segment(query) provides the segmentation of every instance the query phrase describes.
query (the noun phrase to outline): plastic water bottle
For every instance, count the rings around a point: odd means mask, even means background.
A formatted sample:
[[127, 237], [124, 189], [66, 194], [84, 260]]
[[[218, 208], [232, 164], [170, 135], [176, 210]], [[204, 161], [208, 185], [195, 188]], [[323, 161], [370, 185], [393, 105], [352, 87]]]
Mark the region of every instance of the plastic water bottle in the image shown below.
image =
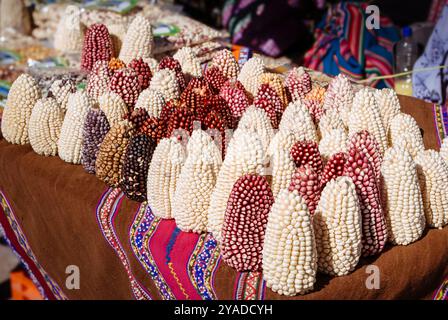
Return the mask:
[[[402, 31], [403, 39], [396, 43], [395, 50], [395, 68], [394, 72], [397, 73], [412, 71], [414, 64], [418, 57], [418, 48], [417, 43], [414, 42], [412, 38], [412, 29], [409, 27], [404, 27]], [[395, 83], [395, 91], [399, 94], [407, 95], [412, 97], [412, 73], [407, 75], [396, 78]]]

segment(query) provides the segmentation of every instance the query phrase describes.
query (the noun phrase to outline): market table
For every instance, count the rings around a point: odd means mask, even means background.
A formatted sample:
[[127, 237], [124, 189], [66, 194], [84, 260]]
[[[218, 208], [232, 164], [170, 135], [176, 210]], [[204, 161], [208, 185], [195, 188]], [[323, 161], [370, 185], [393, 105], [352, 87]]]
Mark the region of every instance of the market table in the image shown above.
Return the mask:
[[[0, 142], [0, 222], [5, 231], [11, 245], [20, 256], [43, 294], [50, 299], [270, 299], [399, 299], [432, 298], [435, 291], [448, 276], [448, 226], [441, 230], [429, 229], [420, 240], [408, 246], [388, 246], [381, 255], [361, 260], [355, 271], [347, 276], [334, 278], [318, 274], [315, 290], [306, 295], [293, 297], [280, 296], [268, 289], [258, 272], [239, 273], [227, 266], [220, 258], [219, 249], [214, 239], [208, 234], [199, 235], [180, 231], [172, 220], [160, 220], [154, 217], [147, 206], [127, 199], [119, 189], [110, 189], [93, 175], [87, 174], [80, 165], [74, 165], [63, 162], [59, 157], [42, 157], [33, 152], [30, 145], [21, 146], [9, 144], [2, 138]], [[424, 134], [424, 142], [427, 148], [437, 149], [445, 131], [445, 109], [408, 97], [400, 97], [403, 111], [412, 115], [418, 122]], [[380, 270], [380, 289], [367, 289], [366, 284], [366, 266], [375, 264]], [[79, 267], [80, 289], [70, 289], [66, 287], [66, 278], [73, 273], [69, 266]]]

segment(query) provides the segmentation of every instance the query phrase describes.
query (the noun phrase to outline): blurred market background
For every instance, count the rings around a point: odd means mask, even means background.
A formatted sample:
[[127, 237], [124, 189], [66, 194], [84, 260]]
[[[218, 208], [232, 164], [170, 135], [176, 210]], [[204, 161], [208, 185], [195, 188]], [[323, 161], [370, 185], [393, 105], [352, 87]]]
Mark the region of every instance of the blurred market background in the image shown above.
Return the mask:
[[[287, 0], [147, 1], [140, 0], [116, 1], [58, 1], [0, 0], [0, 117], [11, 83], [24, 71], [31, 72], [44, 90], [56, 78], [69, 74], [81, 83], [86, 80], [86, 75], [79, 71], [80, 52], [66, 49], [55, 36], [65, 23], [73, 23], [67, 17], [78, 19], [81, 27], [85, 28], [94, 23], [102, 23], [107, 26], [118, 47], [128, 25], [136, 14], [142, 14], [152, 21], [155, 39], [155, 58], [174, 52], [184, 46], [192, 46], [205, 66], [209, 60], [212, 53], [225, 47], [232, 49], [234, 55], [242, 61], [253, 55], [259, 55], [273, 72], [284, 72], [296, 65], [302, 65], [314, 71], [316, 76], [326, 77], [344, 73], [355, 82], [379, 88], [392, 87], [399, 93], [409, 95], [439, 104], [446, 104], [448, 74], [448, 0], [408, 0], [346, 1], [310, 0]], [[0, 299], [39, 299], [40, 295], [27, 275], [25, 268], [7, 246], [7, 239], [0, 229]]]

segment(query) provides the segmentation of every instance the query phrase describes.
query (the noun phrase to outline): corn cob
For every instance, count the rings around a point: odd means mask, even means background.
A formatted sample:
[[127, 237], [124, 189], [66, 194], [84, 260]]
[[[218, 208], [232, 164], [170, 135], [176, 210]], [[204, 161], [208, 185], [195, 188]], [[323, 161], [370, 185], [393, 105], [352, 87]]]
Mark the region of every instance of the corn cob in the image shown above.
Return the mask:
[[67, 111], [62, 126], [60, 136], [58, 142], [58, 152], [61, 159], [69, 163], [80, 164], [83, 139], [83, 129], [85, 120], [88, 112], [93, 106], [93, 101], [85, 91], [78, 91], [69, 96]]
[[381, 154], [383, 155], [388, 146], [387, 137], [386, 132], [381, 117], [379, 107], [375, 99], [374, 92], [366, 88], [364, 88], [357, 92], [354, 99], [349, 121], [349, 134], [363, 130], [367, 130], [375, 139], [379, 146]]
[[100, 146], [95, 165], [96, 176], [108, 185], [112, 187], [118, 187], [121, 176], [121, 171], [126, 149], [128, 144], [131, 132], [131, 125], [129, 121], [125, 120], [111, 126], [111, 128], [104, 138]]
[[85, 29], [85, 25], [80, 21], [80, 10], [75, 6], [70, 5], [66, 7], [66, 8], [57, 26], [54, 36], [54, 48], [61, 52], [68, 53], [77, 53], [81, 52], [83, 43]]
[[259, 76], [264, 73], [265, 69], [265, 65], [261, 59], [257, 57], [252, 57], [244, 64], [237, 78], [243, 85], [246, 90], [253, 96], [255, 96], [257, 92], [259, 83]]
[[265, 152], [267, 152], [268, 147], [272, 138], [274, 134], [270, 121], [265, 111], [254, 106], [250, 106], [244, 113], [239, 122], [238, 127], [243, 129], [257, 133], [261, 139], [263, 146]]
[[168, 69], [174, 71], [175, 73], [177, 82], [179, 86], [181, 92], [185, 90], [187, 84], [186, 80], [182, 71], [182, 68], [180, 64], [177, 60], [172, 57], [168, 56], [164, 56], [166, 57], [162, 58], [158, 65], [158, 70]]
[[285, 86], [290, 97], [292, 101], [296, 101], [305, 98], [306, 94], [310, 92], [312, 87], [311, 78], [308, 72], [302, 67], [295, 67], [289, 71], [285, 80]]
[[290, 184], [292, 176], [296, 168], [294, 161], [291, 156], [289, 151], [291, 148], [297, 141], [296, 137], [292, 131], [287, 131], [279, 130], [272, 139], [268, 149], [268, 155], [270, 158], [270, 166], [272, 178], [272, 191], [275, 198], [282, 189], [286, 189]]
[[320, 140], [319, 145], [319, 151], [324, 161], [326, 161], [333, 155], [340, 152], [347, 152], [347, 140], [348, 138], [345, 130], [338, 128], [340, 129], [334, 129], [330, 131]]
[[266, 285], [278, 294], [291, 296], [298, 294], [304, 294], [313, 289], [316, 278], [317, 262], [317, 255], [312, 220], [304, 199], [295, 191], [282, 190], [275, 200], [268, 218], [268, 222], [266, 227], [265, 240], [262, 255], [263, 278], [266, 280]]
[[357, 266], [361, 253], [362, 221], [360, 208], [354, 184], [350, 178], [346, 177], [338, 177], [327, 184], [323, 190], [321, 196], [313, 221], [316, 241], [317, 254], [318, 258], [317, 263], [320, 272], [332, 275], [341, 276], [349, 274]]
[[362, 256], [369, 256], [377, 254], [382, 251], [387, 240], [387, 228], [385, 218], [381, 204], [381, 200], [380, 191], [377, 178], [375, 174], [375, 169], [368, 159], [367, 152], [362, 152], [356, 148], [350, 148], [347, 160], [345, 163], [344, 174], [352, 179], [356, 187], [362, 215], [363, 234], [362, 243], [363, 247], [362, 252]]
[[113, 44], [108, 30], [106, 26], [102, 24], [92, 24], [87, 30], [85, 34], [82, 51], [81, 62], [81, 69], [90, 72], [94, 66], [97, 61], [106, 61], [107, 64], [113, 55]]
[[195, 130], [187, 146], [187, 151], [188, 155], [179, 176], [172, 204], [172, 214], [176, 221], [177, 226], [183, 231], [201, 233], [207, 231], [207, 217], [210, 201], [210, 197], [214, 188], [222, 161], [220, 151], [209, 135], [205, 131], [199, 130]]
[[212, 67], [217, 67], [226, 78], [231, 79], [236, 79], [238, 75], [239, 71], [239, 66], [232, 53], [228, 49], [224, 49], [214, 54], [211, 64]]
[[125, 103], [121, 97], [116, 93], [108, 90], [98, 98], [100, 110], [104, 112], [110, 126], [114, 125], [121, 121], [128, 111], [128, 109]]
[[98, 99], [102, 95], [108, 90], [112, 73], [108, 66], [108, 62], [103, 60], [98, 60], [94, 65], [88, 77], [87, 89], [87, 93], [94, 99]]
[[216, 185], [211, 196], [210, 205], [208, 213], [208, 224], [207, 228], [213, 235], [217, 241], [221, 241], [221, 231], [228, 198], [231, 192], [233, 186], [239, 177], [245, 174], [250, 173], [260, 174], [263, 170], [263, 166], [265, 162], [265, 154], [261, 140], [257, 133], [248, 131], [241, 129], [237, 129], [234, 134], [229, 144], [226, 155], [218, 175]]
[[261, 74], [258, 79], [258, 85], [256, 93], [258, 92], [261, 85], [265, 84], [269, 84], [276, 92], [282, 104], [281, 111], [283, 111], [286, 107], [288, 104], [288, 99], [286, 90], [283, 85], [283, 80], [279, 74], [271, 73], [266, 72], [266, 73]]
[[230, 266], [240, 272], [247, 271], [261, 271], [262, 257], [261, 256], [264, 240], [266, 226], [269, 213], [274, 200], [273, 196], [268, 183], [265, 177], [252, 174], [246, 174], [238, 179], [232, 188], [227, 205], [222, 231], [222, 240], [221, 249], [223, 260]]
[[148, 88], [152, 77], [152, 73], [150, 68], [148, 64], [144, 62], [142, 58], [137, 58], [139, 59], [132, 59], [128, 65], [129, 68], [134, 70], [137, 75], [138, 81], [140, 85], [140, 90], [144, 90]]
[[307, 108], [299, 102], [295, 102], [289, 104], [285, 110], [279, 125], [279, 129], [288, 131], [289, 130], [293, 131], [298, 138], [299, 136], [301, 140], [317, 141], [317, 135], [315, 126]]
[[179, 85], [177, 81], [175, 72], [169, 69], [163, 69], [154, 73], [149, 88], [160, 92], [166, 102], [180, 98], [180, 90]]
[[320, 153], [319, 152], [318, 145], [313, 141], [299, 141], [294, 144], [290, 150], [291, 156], [297, 168], [299, 168], [304, 165], [309, 164], [316, 174], [320, 177], [323, 169], [323, 165]]
[[332, 130], [336, 129], [340, 129], [346, 131], [346, 128], [340, 116], [338, 111], [334, 109], [329, 109], [331, 110], [328, 110], [320, 117], [318, 125], [318, 131], [319, 135], [322, 139], [326, 137]]
[[136, 58], [150, 58], [152, 53], [153, 45], [153, 41], [152, 28], [150, 22], [146, 18], [141, 15], [137, 15], [131, 23], [129, 27], [123, 40], [122, 46], [120, 51], [119, 58], [127, 64], [132, 60]]
[[112, 57], [109, 62], [108, 65], [110, 70], [115, 71], [126, 67], [126, 65], [123, 61], [118, 58]]
[[165, 138], [160, 141], [155, 150], [148, 170], [147, 185], [147, 191], [148, 203], [153, 211], [154, 215], [165, 219], [169, 219], [173, 218], [172, 209], [172, 204], [174, 197], [179, 175], [182, 167], [185, 161], [186, 156], [185, 149], [177, 139], [173, 138]]
[[389, 132], [389, 139], [392, 146], [399, 145], [404, 146], [411, 154], [414, 158], [418, 152], [424, 150], [423, 138], [422, 137], [419, 126], [413, 117], [407, 114], [401, 113], [397, 113], [392, 119], [390, 123]]
[[105, 136], [110, 129], [110, 125], [104, 112], [99, 109], [95, 108], [91, 108], [88, 112], [84, 123], [83, 130], [83, 143], [81, 155], [81, 163], [86, 171], [93, 174], [95, 173], [95, 164], [99, 148]]
[[304, 164], [296, 169], [291, 178], [291, 182], [288, 189], [291, 193], [292, 191], [297, 190], [299, 194], [305, 201], [311, 215], [314, 215], [318, 202], [319, 202], [321, 190], [320, 185], [320, 176], [318, 175], [310, 164]]
[[237, 122], [244, 112], [250, 105], [250, 100], [240, 82], [238, 81], [228, 81], [221, 89], [219, 94], [226, 102], [228, 106], [232, 116], [234, 120], [231, 122]]
[[223, 74], [218, 67], [214, 66], [207, 68], [204, 73], [204, 79], [206, 80], [214, 94], [219, 94], [219, 93], [222, 88], [226, 83], [229, 79], [223, 75]]
[[332, 79], [326, 92], [323, 104], [323, 108], [326, 110], [334, 109], [338, 111], [341, 119], [345, 125], [348, 125], [348, 118], [353, 104], [354, 94], [352, 86], [346, 75], [340, 74]]
[[366, 156], [374, 171], [374, 174], [376, 178], [377, 183], [380, 187], [381, 175], [381, 166], [383, 157], [380, 152], [378, 144], [373, 136], [367, 131], [363, 130], [352, 134], [349, 138], [348, 148], [351, 150], [355, 150], [359, 153], [361, 153]]
[[34, 78], [30, 75], [23, 73], [13, 83], [10, 89], [4, 110], [2, 115], [1, 124], [2, 136], [9, 142], [15, 144], [25, 144], [29, 143], [28, 131], [29, 127], [29, 122], [33, 107], [40, 98], [41, 94], [40, 90]]
[[323, 189], [329, 181], [330, 181], [344, 174], [344, 168], [348, 157], [346, 153], [342, 152], [338, 152], [338, 153], [332, 155], [327, 162], [323, 170], [321, 178], [321, 188]]
[[180, 64], [182, 68], [183, 73], [191, 77], [202, 77], [202, 71], [201, 64], [199, 60], [196, 56], [193, 50], [189, 47], [183, 47], [177, 51], [172, 57], [177, 60]]
[[165, 103], [165, 101], [162, 94], [158, 91], [148, 88], [141, 92], [136, 103], [135, 109], [141, 108], [145, 109], [150, 117], [154, 117], [158, 118]]
[[410, 154], [402, 147], [395, 146], [386, 151], [381, 170], [384, 178], [384, 205], [389, 237], [389, 241], [395, 244], [402, 245], [407, 245], [419, 239], [424, 231], [425, 225], [425, 216], [417, 173], [416, 166]]
[[52, 95], [53, 95], [63, 111], [65, 112], [67, 108], [68, 98], [70, 94], [76, 92], [76, 88], [75, 83], [71, 80], [70, 79], [66, 80], [61, 80], [59, 79], [54, 81], [50, 87], [49, 93], [50, 91]]
[[130, 138], [124, 157], [122, 166], [120, 183], [120, 187], [127, 197], [138, 202], [144, 202], [147, 198], [147, 181], [148, 169], [156, 146], [156, 142], [145, 134], [136, 134]]
[[58, 142], [61, 129], [64, 118], [64, 112], [54, 97], [46, 97], [48, 98], [43, 98], [37, 101], [32, 111], [29, 123], [29, 138], [31, 146], [36, 153], [46, 156], [55, 156], [57, 153], [57, 142]]
[[309, 112], [314, 124], [317, 126], [322, 116], [324, 115], [325, 111], [323, 108], [322, 104], [317, 101], [318, 100], [313, 100], [303, 99], [302, 101], [303, 105], [307, 108]]
[[137, 73], [132, 69], [128, 68], [124, 68], [114, 72], [114, 73], [110, 80], [109, 89], [119, 95], [131, 111], [134, 106], [142, 89], [141, 88]]
[[324, 100], [325, 92], [326, 94], [326, 89], [316, 83], [314, 83], [310, 92], [309, 92], [305, 95], [304, 99], [313, 100], [317, 101], [319, 104], [323, 104]]
[[427, 150], [419, 152], [415, 160], [419, 177], [420, 189], [422, 193], [426, 222], [429, 227], [442, 229], [448, 222], [448, 197], [446, 191], [448, 187], [448, 167], [439, 153], [433, 150]]
[[387, 132], [389, 128], [391, 120], [398, 114], [400, 113], [400, 104], [396, 93], [393, 89], [387, 88], [379, 90], [375, 90], [375, 97], [380, 110], [381, 117], [383, 122], [383, 125]]

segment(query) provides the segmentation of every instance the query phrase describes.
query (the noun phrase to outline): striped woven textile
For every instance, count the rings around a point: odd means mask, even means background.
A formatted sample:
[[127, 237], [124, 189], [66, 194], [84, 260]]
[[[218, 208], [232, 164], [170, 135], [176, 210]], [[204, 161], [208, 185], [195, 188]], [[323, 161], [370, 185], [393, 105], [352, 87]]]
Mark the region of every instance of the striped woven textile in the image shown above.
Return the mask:
[[[321, 21], [316, 27], [314, 34], [315, 42], [313, 46], [305, 55], [304, 65], [312, 69], [321, 71], [330, 75], [337, 75], [342, 72], [354, 79], [359, 80], [375, 76], [388, 75], [393, 73], [393, 44], [400, 39], [397, 30], [388, 18], [380, 16], [380, 26], [378, 30], [373, 29], [369, 30], [366, 26], [366, 20], [368, 16], [365, 11], [367, 5], [363, 4], [342, 2], [330, 7]], [[373, 81], [371, 85], [378, 88], [393, 87], [393, 79]]]

